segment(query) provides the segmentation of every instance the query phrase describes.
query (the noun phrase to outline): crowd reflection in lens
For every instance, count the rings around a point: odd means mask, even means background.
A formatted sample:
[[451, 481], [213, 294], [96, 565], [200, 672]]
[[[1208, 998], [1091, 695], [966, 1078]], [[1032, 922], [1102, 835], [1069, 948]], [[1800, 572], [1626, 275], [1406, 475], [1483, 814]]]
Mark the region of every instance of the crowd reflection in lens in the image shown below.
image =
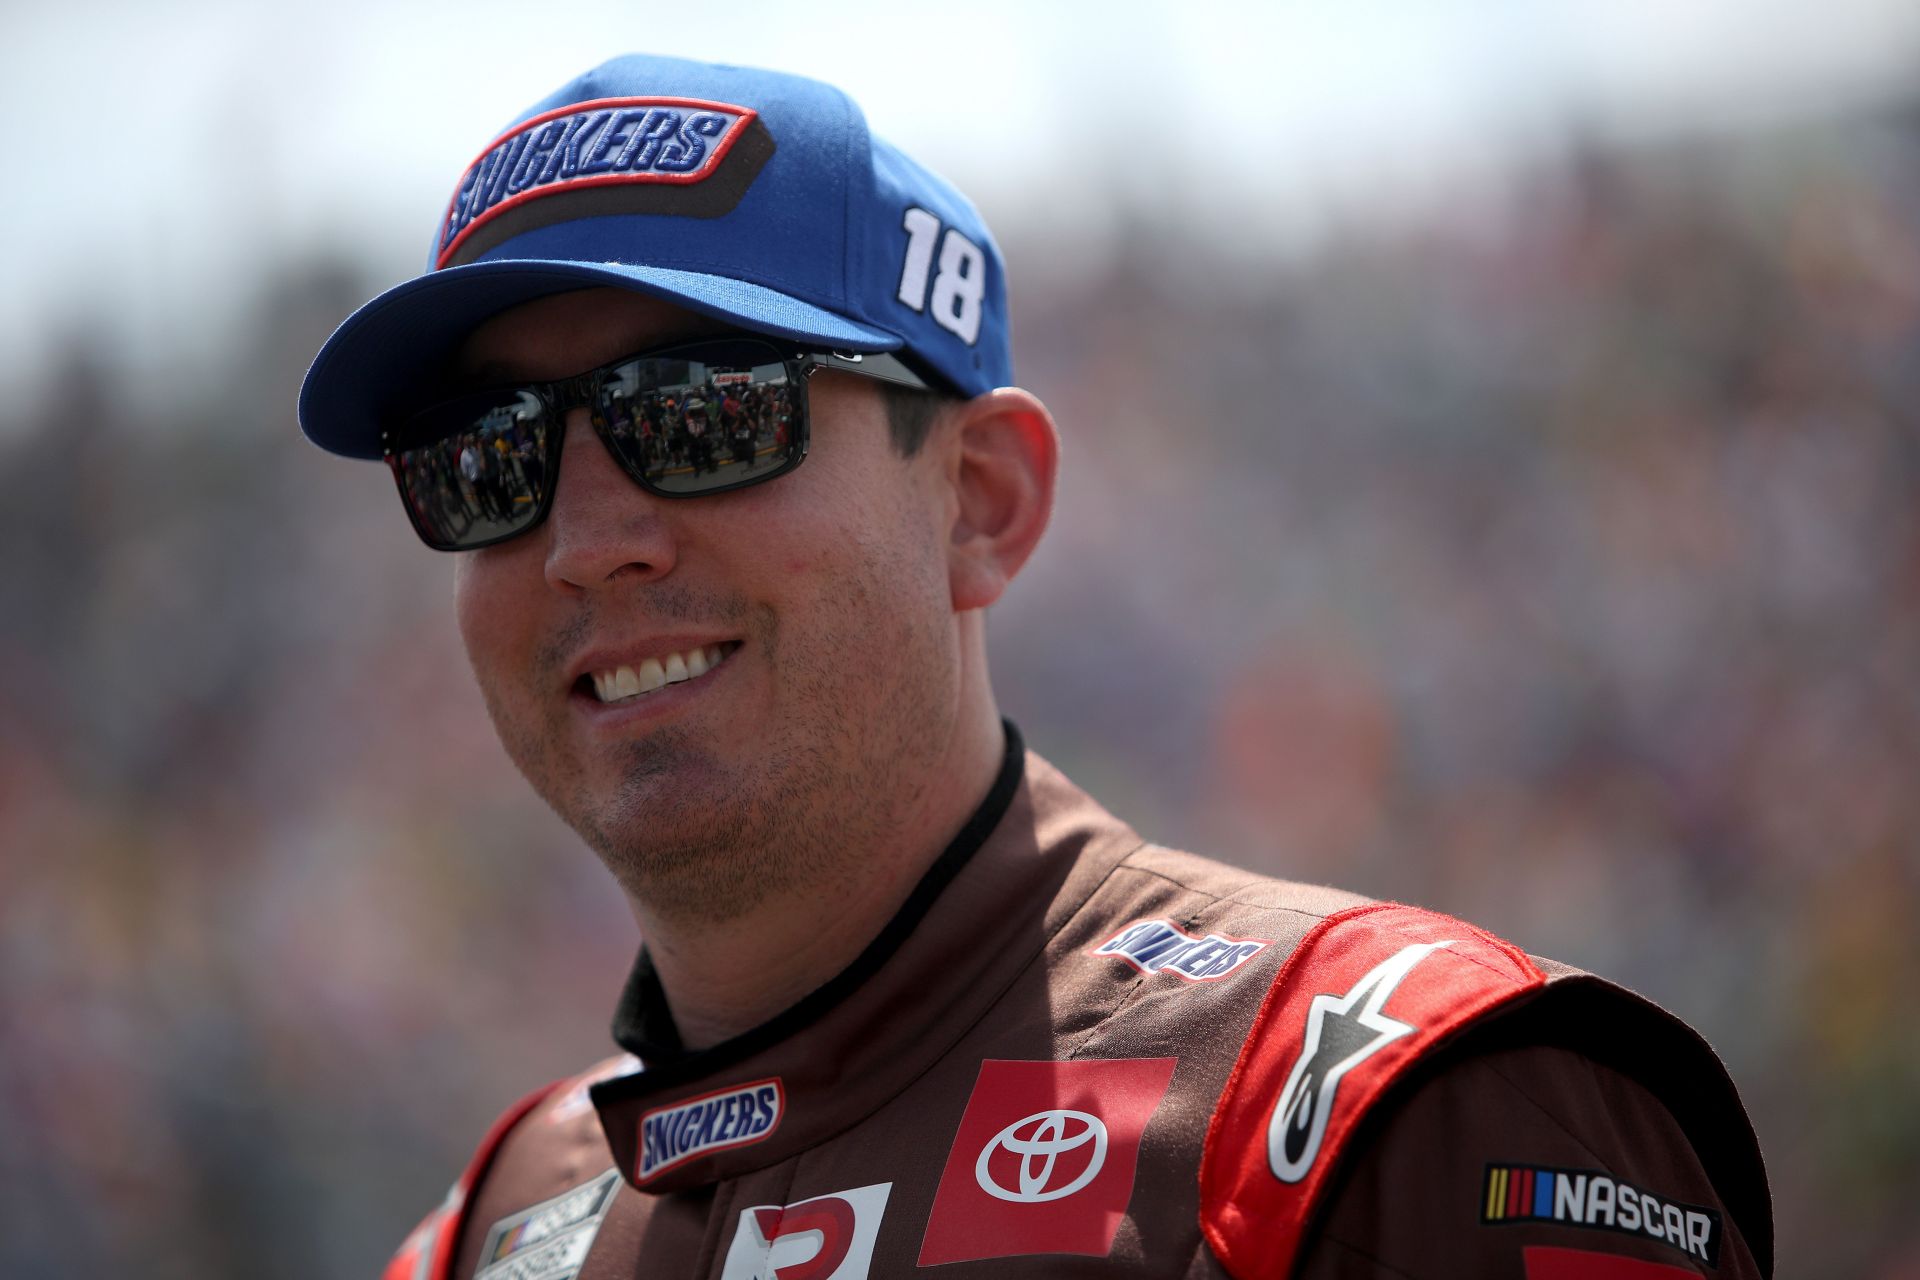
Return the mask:
[[[690, 493], [726, 486], [757, 471], [785, 464], [793, 451], [794, 395], [783, 363], [731, 369], [682, 360], [649, 359], [616, 368], [601, 387], [594, 407], [602, 437], [627, 467], [666, 491]], [[549, 451], [547, 411], [537, 394], [525, 390], [510, 401], [487, 408], [467, 429], [398, 454], [407, 497], [421, 526], [439, 543], [471, 543], [506, 534], [533, 517], [545, 495]]]
[[546, 483], [546, 433], [540, 401], [531, 394], [523, 394], [514, 401], [489, 410], [471, 429], [400, 454], [408, 494], [420, 523], [444, 542], [492, 536], [525, 521], [537, 508]]
[[793, 399], [782, 365], [750, 370], [706, 370], [696, 365], [687, 372], [697, 375], [631, 392], [615, 383], [602, 401], [603, 424], [609, 445], [637, 463], [648, 481], [673, 490], [694, 490], [726, 484], [759, 468], [782, 463], [787, 457], [792, 436]]

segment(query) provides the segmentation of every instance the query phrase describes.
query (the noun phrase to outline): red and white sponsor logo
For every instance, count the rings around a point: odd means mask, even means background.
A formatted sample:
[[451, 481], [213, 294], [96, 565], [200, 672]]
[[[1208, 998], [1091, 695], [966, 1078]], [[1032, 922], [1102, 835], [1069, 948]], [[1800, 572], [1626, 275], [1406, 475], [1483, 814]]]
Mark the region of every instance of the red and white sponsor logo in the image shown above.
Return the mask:
[[635, 183], [687, 186], [707, 180], [757, 117], [756, 110], [724, 103], [672, 97], [625, 97], [578, 102], [536, 115], [505, 131], [466, 168], [444, 215], [435, 267], [444, 269], [467, 237], [500, 214], [554, 192]]
[[1131, 1198], [1141, 1138], [1172, 1079], [1176, 1058], [1052, 1062], [984, 1061], [948, 1157], [919, 1254], [918, 1266], [1027, 1254], [1063, 1253], [1106, 1256]]
[[1328, 916], [1289, 956], [1266, 996], [1209, 1126], [1201, 1172], [1201, 1228], [1219, 1260], [1237, 1277], [1289, 1274], [1315, 1203], [1336, 1170], [1348, 1139], [1370, 1107], [1428, 1050], [1482, 1015], [1542, 985], [1546, 978], [1520, 950], [1462, 921], [1411, 907], [1382, 902]]
[[892, 1183], [882, 1183], [813, 1198], [784, 1206], [753, 1206], [742, 1211], [720, 1280], [864, 1280], [869, 1274], [875, 1242]]

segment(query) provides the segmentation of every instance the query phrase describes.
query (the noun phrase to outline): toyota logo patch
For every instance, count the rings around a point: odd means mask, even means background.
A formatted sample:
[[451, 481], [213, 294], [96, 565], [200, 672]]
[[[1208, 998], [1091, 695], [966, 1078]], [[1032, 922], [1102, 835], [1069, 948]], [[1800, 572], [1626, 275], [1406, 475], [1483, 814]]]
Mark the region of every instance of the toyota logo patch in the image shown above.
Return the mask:
[[1150, 1121], [1173, 1080], [1175, 1058], [1053, 1061], [984, 1060], [950, 1148], [917, 1260], [920, 1266], [1030, 1254], [1109, 1255], [1131, 1199], [1141, 1146]]
[[[1037, 1203], [1061, 1199], [1082, 1189], [1097, 1176], [1104, 1164], [1108, 1145], [1107, 1127], [1096, 1115], [1077, 1110], [1053, 1109], [1030, 1115], [1003, 1128], [981, 1151], [975, 1165], [975, 1178], [982, 1190], [999, 1199], [1017, 1203]], [[1010, 1165], [1015, 1174], [1010, 1187], [1002, 1181]]]

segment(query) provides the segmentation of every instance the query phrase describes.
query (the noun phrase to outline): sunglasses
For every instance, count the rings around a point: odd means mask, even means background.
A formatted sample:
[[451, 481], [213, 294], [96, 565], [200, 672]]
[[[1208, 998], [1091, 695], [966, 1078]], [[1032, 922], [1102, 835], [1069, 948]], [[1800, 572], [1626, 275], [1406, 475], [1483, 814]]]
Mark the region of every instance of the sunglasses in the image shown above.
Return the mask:
[[617, 464], [642, 490], [664, 499], [708, 496], [761, 483], [792, 472], [806, 457], [810, 433], [806, 386], [815, 371], [830, 368], [924, 391], [929, 385], [893, 355], [812, 352], [760, 338], [728, 337], [639, 352], [569, 378], [464, 393], [404, 416], [382, 437], [384, 453], [415, 531], [429, 547], [442, 551], [471, 550], [513, 538], [536, 527], [550, 512], [569, 410], [586, 407], [596, 435]]

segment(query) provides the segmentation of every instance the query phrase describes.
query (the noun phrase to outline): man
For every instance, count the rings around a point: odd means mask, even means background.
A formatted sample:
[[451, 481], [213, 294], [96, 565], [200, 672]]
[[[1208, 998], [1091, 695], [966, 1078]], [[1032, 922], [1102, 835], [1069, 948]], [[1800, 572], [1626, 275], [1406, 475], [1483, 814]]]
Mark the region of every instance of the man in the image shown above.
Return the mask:
[[[457, 559], [458, 622], [493, 722], [517, 767], [602, 859], [629, 900], [645, 942], [614, 1019], [626, 1054], [533, 1094], [501, 1118], [446, 1201], [401, 1248], [392, 1276], [811, 1278], [941, 1275], [1741, 1277], [1771, 1273], [1769, 1194], [1751, 1130], [1718, 1061], [1688, 1029], [1638, 998], [1441, 915], [1255, 876], [1144, 842], [1023, 745], [991, 693], [982, 625], [1048, 523], [1058, 451], [1046, 408], [1013, 385], [1001, 258], [978, 215], [957, 192], [869, 133], [857, 109], [834, 89], [787, 75], [633, 56], [567, 84], [492, 141], [456, 183], [429, 271], [357, 311], [318, 355], [300, 397], [303, 429], [324, 448], [390, 462], [418, 534]], [[741, 384], [792, 405], [777, 452], [756, 469], [668, 467], [606, 428], [614, 395]], [[409, 487], [487, 413], [504, 413], [535, 438], [543, 461], [506, 506], [469, 526], [439, 523]]]

